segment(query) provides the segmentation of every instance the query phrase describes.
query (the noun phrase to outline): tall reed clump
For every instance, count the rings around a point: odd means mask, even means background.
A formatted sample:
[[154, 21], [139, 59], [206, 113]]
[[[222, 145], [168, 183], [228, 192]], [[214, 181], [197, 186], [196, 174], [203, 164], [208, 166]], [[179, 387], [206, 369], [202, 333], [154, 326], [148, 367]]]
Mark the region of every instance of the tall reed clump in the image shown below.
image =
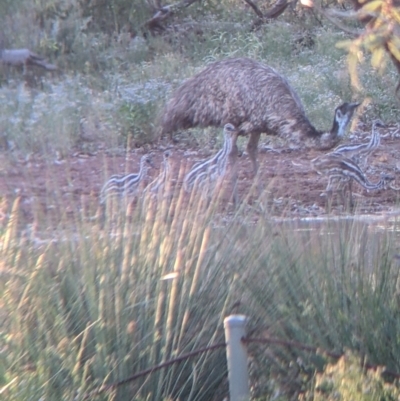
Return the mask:
[[[232, 313], [245, 313], [249, 318], [249, 338], [273, 338], [310, 345], [340, 354], [348, 348], [371, 364], [384, 365], [390, 370], [399, 372], [399, 340], [398, 297], [399, 279], [398, 268], [392, 256], [395, 235], [389, 230], [373, 235], [368, 225], [354, 222], [329, 220], [310, 229], [297, 222], [276, 222], [266, 215], [251, 224], [244, 208], [227, 217], [218, 194], [211, 198], [194, 192], [190, 195], [168, 182], [163, 193], [145, 195], [119, 213], [107, 205], [104, 222], [92, 222], [81, 210], [62, 219], [50, 240], [40, 241], [22, 235], [18, 221], [18, 199], [14, 204], [8, 223], [1, 233], [0, 244], [0, 328], [0, 393], [5, 400], [83, 400], [89, 394], [89, 399], [110, 400], [163, 400], [170, 399], [203, 400], [221, 399], [227, 395], [225, 356], [224, 348], [200, 355], [120, 386], [107, 386], [170, 359], [206, 346], [223, 343], [223, 318]], [[292, 399], [312, 388], [315, 372], [323, 370], [327, 360], [324, 355], [298, 348], [251, 343], [248, 348], [253, 396], [259, 399], [269, 398]], [[185, 169], [179, 171], [178, 183], [182, 181]]]
[[[266, 244], [268, 251], [261, 254], [258, 261], [243, 276], [243, 293], [249, 303], [247, 315], [250, 315], [252, 337], [271, 338], [291, 342], [293, 346], [283, 346], [274, 341], [269, 345], [254, 343], [250, 345], [254, 388], [255, 394], [285, 394], [290, 397], [298, 396], [307, 388], [315, 372], [322, 370], [329, 360], [323, 350], [340, 355], [348, 348], [370, 365], [381, 365], [393, 372], [400, 372], [400, 343], [398, 335], [400, 324], [398, 317], [400, 280], [398, 263], [394, 257], [396, 237], [391, 229], [375, 231], [371, 223], [343, 220], [329, 220], [313, 227], [300, 226], [295, 222], [286, 223], [275, 229], [276, 240], [271, 244]], [[318, 348], [318, 352], [298, 348], [295, 343]]]
[[225, 253], [226, 237], [212, 229], [212, 207], [205, 209], [203, 200], [193, 199], [188, 206], [184, 191], [177, 190], [169, 196], [140, 200], [129, 210], [100, 224], [85, 220], [86, 216], [63, 220], [49, 241], [39, 241], [21, 236], [18, 223], [18, 199], [14, 205], [8, 224], [1, 234], [1, 281], [0, 285], [1, 353], [5, 370], [0, 372], [0, 391], [4, 400], [83, 400], [88, 393], [90, 399], [141, 400], [183, 399], [200, 400], [220, 399], [226, 391], [225, 353], [223, 348], [190, 359], [142, 378], [97, 394], [90, 391], [127, 378], [133, 374], [199, 348], [223, 342], [223, 318], [229, 313], [230, 291], [234, 278], [230, 271], [230, 260]]

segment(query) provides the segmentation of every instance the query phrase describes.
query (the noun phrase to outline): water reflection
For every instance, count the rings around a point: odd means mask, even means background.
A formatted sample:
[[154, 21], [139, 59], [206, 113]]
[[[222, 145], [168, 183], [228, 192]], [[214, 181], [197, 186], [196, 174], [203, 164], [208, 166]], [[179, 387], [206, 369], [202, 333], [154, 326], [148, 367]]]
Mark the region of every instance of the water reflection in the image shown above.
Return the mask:
[[400, 248], [399, 244], [400, 228], [400, 213], [387, 215], [357, 215], [290, 219], [277, 219], [275, 222], [287, 236], [303, 245], [305, 252], [318, 253], [322, 257], [329, 258], [335, 266], [346, 265], [363, 266], [367, 272], [372, 272], [383, 263], [382, 255], [387, 255], [386, 263], [400, 263]]

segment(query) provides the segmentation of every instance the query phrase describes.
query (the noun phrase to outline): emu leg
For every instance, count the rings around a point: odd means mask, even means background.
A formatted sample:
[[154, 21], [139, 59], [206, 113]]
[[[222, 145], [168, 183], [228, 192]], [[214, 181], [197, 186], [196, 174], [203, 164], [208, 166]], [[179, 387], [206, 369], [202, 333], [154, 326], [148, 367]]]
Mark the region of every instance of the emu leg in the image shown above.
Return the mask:
[[[348, 181], [345, 177], [341, 177], [340, 179], [339, 177], [339, 182], [337, 187], [337, 191], [338, 195], [340, 198], [340, 205], [343, 205], [344, 210], [348, 210], [348, 204], [346, 195], [347, 193], [346, 188], [347, 190]], [[339, 207], [339, 202], [338, 205]]]
[[352, 179], [348, 177], [346, 178], [342, 178], [339, 183], [339, 187], [342, 204], [345, 211], [351, 211], [353, 207], [352, 190]]
[[352, 180], [350, 179], [348, 183], [349, 203], [350, 210], [352, 210], [354, 206], [352, 191]]
[[330, 213], [332, 208], [333, 192], [331, 189], [325, 191], [326, 195], [326, 199], [325, 210], [327, 213]]
[[231, 175], [232, 189], [232, 197], [233, 203], [235, 207], [238, 205], [238, 190], [237, 186], [238, 176], [238, 165], [237, 160], [232, 167]]
[[258, 145], [261, 133], [252, 133], [251, 132], [249, 141], [247, 147], [247, 151], [253, 165], [253, 172], [254, 176], [255, 176], [258, 170], [257, 153]]

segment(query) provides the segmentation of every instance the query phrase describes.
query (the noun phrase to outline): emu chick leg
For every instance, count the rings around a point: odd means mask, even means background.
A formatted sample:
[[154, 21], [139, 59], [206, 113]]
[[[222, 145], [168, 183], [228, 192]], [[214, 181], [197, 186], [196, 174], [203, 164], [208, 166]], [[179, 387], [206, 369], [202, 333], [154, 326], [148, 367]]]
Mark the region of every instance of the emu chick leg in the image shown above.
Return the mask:
[[232, 192], [232, 196], [235, 207], [236, 206], [238, 202], [237, 184], [238, 174], [238, 153], [237, 140], [238, 134], [236, 134], [234, 139], [233, 140], [233, 144], [232, 149], [228, 157], [229, 157], [229, 162], [231, 173], [230, 171], [231, 176]]

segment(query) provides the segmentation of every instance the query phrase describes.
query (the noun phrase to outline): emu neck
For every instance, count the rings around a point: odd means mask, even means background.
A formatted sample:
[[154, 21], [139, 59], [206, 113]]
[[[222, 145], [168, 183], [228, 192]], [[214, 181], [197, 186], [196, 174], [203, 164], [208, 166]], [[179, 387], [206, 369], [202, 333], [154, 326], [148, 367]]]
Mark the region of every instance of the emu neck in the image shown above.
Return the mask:
[[329, 132], [321, 133], [319, 142], [316, 146], [321, 150], [328, 150], [334, 147], [341, 141], [345, 134], [348, 123], [348, 120], [336, 121], [338, 120], [334, 119], [332, 127]]
[[332, 137], [338, 137], [340, 141], [345, 135], [347, 127], [349, 123], [351, 116], [345, 114], [344, 118], [337, 120], [335, 116], [332, 127], [330, 132], [331, 132]]
[[137, 175], [138, 181], [139, 181], [146, 175], [148, 167], [146, 166], [148, 165], [142, 164], [140, 167], [139, 173]]

